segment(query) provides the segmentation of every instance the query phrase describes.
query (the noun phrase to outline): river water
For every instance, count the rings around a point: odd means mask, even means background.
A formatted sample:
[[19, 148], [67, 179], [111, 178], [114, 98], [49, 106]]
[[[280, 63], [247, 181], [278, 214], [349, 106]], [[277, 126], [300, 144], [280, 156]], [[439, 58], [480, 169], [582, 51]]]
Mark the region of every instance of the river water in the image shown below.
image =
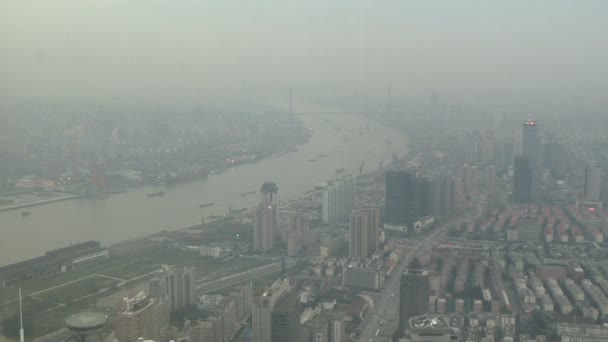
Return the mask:
[[[364, 162], [363, 172], [378, 169], [380, 161], [389, 166], [393, 153], [402, 158], [408, 151], [407, 139], [398, 131], [357, 115], [329, 114], [301, 116], [301, 120], [314, 131], [309, 142], [299, 146], [297, 151], [237, 167], [201, 180], [164, 187], [143, 187], [105, 198], [82, 198], [47, 204], [28, 208], [32, 216], [21, 217], [21, 210], [0, 212], [0, 265], [6, 264], [41, 255], [46, 251], [80, 241], [99, 240], [104, 245], [161, 231], [200, 223], [202, 216], [227, 214], [229, 205], [233, 208], [250, 208], [258, 202], [258, 194], [241, 197], [242, 193], [258, 190], [264, 181], [271, 180], [278, 184], [280, 199], [293, 198], [311, 189], [316, 182], [336, 178], [336, 169], [344, 168], [344, 174], [358, 174], [360, 165]], [[146, 194], [162, 190], [166, 193], [163, 197], [147, 198]], [[200, 208], [201, 203], [216, 203], [208, 208]], [[318, 157], [325, 153], [328, 157]]]

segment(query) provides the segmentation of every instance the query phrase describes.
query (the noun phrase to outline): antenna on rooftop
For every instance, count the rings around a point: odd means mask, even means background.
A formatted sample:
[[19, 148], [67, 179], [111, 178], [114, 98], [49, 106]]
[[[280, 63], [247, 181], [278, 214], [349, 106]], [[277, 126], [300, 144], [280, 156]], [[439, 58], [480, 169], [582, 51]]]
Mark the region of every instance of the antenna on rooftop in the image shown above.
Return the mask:
[[293, 115], [293, 101], [292, 86], [290, 86], [289, 89], [289, 112], [291, 118]]
[[281, 256], [281, 279], [284, 280], [286, 279], [285, 272], [284, 254], [285, 253], [282, 253]]
[[24, 342], [24, 333], [23, 324], [22, 305], [22, 299], [21, 288], [19, 288], [19, 302], [20, 320], [20, 342]]

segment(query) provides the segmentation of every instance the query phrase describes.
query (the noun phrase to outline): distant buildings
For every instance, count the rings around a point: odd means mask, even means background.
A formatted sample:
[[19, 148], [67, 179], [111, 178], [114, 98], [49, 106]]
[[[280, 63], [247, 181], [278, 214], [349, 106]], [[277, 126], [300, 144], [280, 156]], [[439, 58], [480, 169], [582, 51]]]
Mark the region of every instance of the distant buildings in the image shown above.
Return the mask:
[[521, 241], [539, 241], [541, 236], [541, 231], [539, 222], [537, 217], [533, 216], [526, 216], [520, 218], [517, 225], [517, 239]]
[[384, 284], [384, 275], [379, 269], [371, 267], [348, 267], [343, 270], [343, 286], [365, 289], [374, 290], [379, 290]]
[[409, 337], [411, 342], [455, 342], [460, 341], [459, 329], [449, 325], [447, 320], [442, 315], [423, 315], [412, 317], [408, 322]]
[[254, 250], [257, 252], [268, 252], [274, 248], [274, 241], [278, 232], [278, 206], [279, 202], [277, 192], [278, 194], [278, 188], [274, 182], [265, 182], [262, 186], [260, 192], [260, 202], [255, 212], [254, 227]]
[[415, 316], [427, 313], [429, 308], [429, 293], [430, 285], [428, 271], [424, 270], [416, 257], [411, 263], [406, 271], [401, 275], [400, 290], [399, 317], [399, 333], [403, 335], [405, 331], [409, 326], [409, 320]]
[[291, 215], [291, 223], [289, 229], [286, 233], [287, 239], [287, 255], [291, 257], [298, 256], [303, 248], [307, 243], [309, 239], [310, 234], [309, 227], [309, 222], [308, 218], [303, 212], [297, 211]]
[[585, 200], [592, 201], [600, 201], [601, 179], [601, 168], [597, 166], [595, 162], [593, 161], [587, 165], [585, 169], [584, 190], [584, 196]]
[[339, 236], [329, 240], [320, 246], [320, 254], [321, 256], [326, 258], [334, 255], [347, 245], [346, 241], [343, 236]]
[[332, 225], [338, 223], [348, 222], [349, 216], [353, 208], [355, 191], [354, 180], [353, 176], [346, 176], [330, 183], [323, 192], [322, 197], [322, 221], [323, 223]]
[[211, 314], [203, 321], [192, 322], [190, 328], [190, 342], [197, 342], [230, 341], [234, 335], [241, 327], [241, 322], [248, 319], [251, 313], [251, 307], [253, 299], [251, 286], [243, 286], [226, 296], [218, 295], [204, 295], [200, 297], [198, 307], [206, 310]]
[[118, 342], [131, 342], [136, 341], [141, 337], [146, 339], [159, 341], [160, 337], [160, 321], [158, 304], [157, 300], [145, 295], [143, 291], [138, 294], [131, 298], [125, 298], [118, 306], [115, 323], [115, 337]]
[[600, 197], [602, 185], [601, 182], [601, 168], [592, 160], [585, 168], [583, 194], [582, 198], [577, 201], [577, 206], [580, 207], [580, 206], [589, 208], [602, 209], [602, 202], [600, 202]]
[[533, 169], [531, 168], [529, 157], [524, 155], [515, 156], [513, 186], [512, 197], [512, 201], [518, 203], [526, 203], [532, 200]]

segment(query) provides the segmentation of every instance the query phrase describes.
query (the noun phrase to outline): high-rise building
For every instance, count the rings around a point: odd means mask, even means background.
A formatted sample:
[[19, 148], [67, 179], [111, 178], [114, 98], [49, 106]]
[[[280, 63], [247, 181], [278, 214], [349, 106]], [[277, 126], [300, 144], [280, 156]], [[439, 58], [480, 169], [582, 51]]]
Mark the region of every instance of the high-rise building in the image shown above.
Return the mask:
[[253, 303], [252, 324], [253, 342], [267, 342], [272, 341], [272, 313], [277, 303], [292, 290], [288, 280], [284, 279], [279, 279], [263, 292], [254, 296]]
[[278, 188], [274, 182], [265, 182], [262, 186], [260, 192], [260, 202], [257, 209], [256, 208], [254, 223], [254, 250], [257, 252], [268, 252], [274, 248], [274, 241], [279, 232], [278, 225], [278, 206], [279, 202], [278, 197]]
[[508, 169], [508, 167], [512, 165], [514, 161], [514, 155], [515, 147], [513, 143], [511, 142], [505, 142], [502, 147], [501, 164], [501, 169], [504, 171]]
[[542, 157], [541, 153], [542, 149], [542, 145], [538, 133], [538, 122], [530, 118], [523, 123], [522, 142], [522, 154], [528, 158], [529, 165], [532, 171], [532, 196], [537, 195], [541, 188], [542, 176]]
[[399, 171], [389, 171], [386, 173], [385, 188], [385, 222], [397, 225], [410, 225], [417, 220], [419, 211], [419, 203], [416, 188], [416, 172], [412, 170], [401, 170]]
[[414, 258], [406, 271], [401, 275], [400, 290], [399, 315], [399, 332], [402, 336], [408, 327], [410, 318], [427, 313], [429, 308], [429, 291], [430, 285], [428, 271], [424, 270], [418, 259]]
[[349, 216], [353, 208], [354, 202], [354, 195], [355, 191], [354, 180], [353, 176], [346, 176], [331, 182], [323, 192], [322, 199], [322, 221], [326, 224], [332, 225], [338, 223], [348, 222]]
[[299, 298], [296, 293], [292, 292], [287, 294], [281, 299], [277, 303], [271, 313], [271, 342], [296, 341], [299, 339], [300, 334], [299, 330], [301, 313], [300, 311]]
[[195, 304], [197, 299], [196, 292], [196, 285], [197, 279], [195, 267], [178, 267], [166, 265], [162, 265], [161, 270], [155, 273], [149, 282], [149, 287], [150, 297], [157, 299], [160, 311], [161, 321], [163, 324], [168, 323], [168, 315], [173, 311]]
[[424, 217], [433, 215], [435, 203], [434, 202], [434, 195], [435, 181], [432, 177], [428, 176], [417, 177], [417, 190], [419, 194], [420, 210], [419, 217]]
[[369, 258], [375, 251], [378, 244], [378, 237], [380, 225], [380, 208], [376, 207], [365, 207], [353, 211], [350, 217], [349, 244], [349, 257], [354, 258]]
[[379, 207], [369, 207], [365, 208], [368, 214], [369, 219], [368, 240], [367, 248], [370, 255], [374, 253], [378, 247], [379, 236], [381, 223], [381, 212]]
[[600, 200], [601, 184], [601, 169], [593, 160], [585, 167], [584, 188], [584, 200], [597, 202]]
[[349, 257], [354, 258], [365, 258], [369, 257], [369, 247], [370, 241], [368, 240], [370, 235], [370, 222], [368, 212], [362, 209], [353, 211], [350, 217], [349, 249]]
[[157, 300], [145, 295], [143, 291], [131, 298], [126, 298], [119, 303], [115, 322], [115, 336], [118, 342], [131, 342], [136, 341], [141, 337], [147, 340], [159, 340], [160, 334], [160, 321], [158, 304]]
[[490, 165], [486, 167], [485, 187], [487, 193], [494, 193], [496, 190], [496, 168], [494, 165]]
[[459, 175], [463, 181], [464, 189], [465, 193], [468, 193], [476, 191], [478, 187], [479, 177], [478, 166], [474, 165], [463, 164], [460, 169]]
[[523, 155], [515, 156], [514, 169], [513, 185], [512, 198], [513, 202], [522, 203], [530, 202], [532, 198], [532, 193], [533, 171], [530, 165], [529, 158]]
[[454, 212], [454, 177], [449, 176], [445, 175], [441, 175], [436, 179], [434, 193], [434, 202], [435, 202], [433, 214], [437, 220], [441, 220], [446, 218]]
[[329, 342], [343, 342], [346, 335], [345, 326], [345, 317], [342, 315], [336, 314], [331, 317], [330, 323], [329, 338]]

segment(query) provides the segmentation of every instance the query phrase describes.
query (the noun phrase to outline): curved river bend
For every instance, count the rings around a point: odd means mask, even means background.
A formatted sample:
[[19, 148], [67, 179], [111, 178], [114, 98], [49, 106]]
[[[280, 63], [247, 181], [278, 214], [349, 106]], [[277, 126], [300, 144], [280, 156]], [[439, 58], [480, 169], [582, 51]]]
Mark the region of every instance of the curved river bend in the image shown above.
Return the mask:
[[[21, 217], [21, 210], [0, 212], [0, 265], [6, 264], [41, 255], [48, 250], [87, 240], [100, 240], [104, 245], [161, 231], [199, 223], [203, 216], [227, 214], [229, 205], [233, 208], [253, 207], [258, 199], [258, 195], [240, 196], [244, 193], [258, 190], [265, 180], [275, 181], [279, 188], [279, 196], [284, 199], [296, 197], [312, 188], [314, 183], [334, 178], [336, 169], [344, 168], [344, 174], [357, 174], [363, 160], [365, 172], [378, 168], [381, 161], [388, 166], [394, 153], [400, 157], [408, 152], [407, 139], [398, 131], [357, 115], [333, 115], [312, 115], [300, 117], [314, 132], [308, 144], [298, 146], [298, 151], [260, 161], [254, 164], [244, 165], [209, 177], [203, 180], [156, 188], [148, 187], [139, 188], [105, 198], [82, 198], [27, 208], [32, 214], [28, 217]], [[161, 190], [166, 193], [163, 197], [147, 198], [146, 194]], [[200, 204], [212, 202], [216, 205], [201, 209]], [[328, 157], [318, 157], [324, 154]]]

